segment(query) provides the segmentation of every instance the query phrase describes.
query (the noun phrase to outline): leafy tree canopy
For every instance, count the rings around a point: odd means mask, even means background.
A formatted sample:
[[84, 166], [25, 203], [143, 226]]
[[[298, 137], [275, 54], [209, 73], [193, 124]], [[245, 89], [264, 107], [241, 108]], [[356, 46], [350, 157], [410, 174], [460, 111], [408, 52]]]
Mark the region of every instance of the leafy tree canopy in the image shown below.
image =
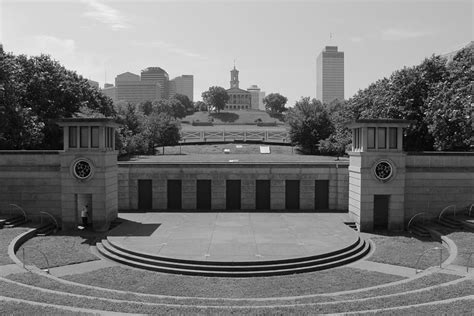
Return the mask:
[[278, 93], [272, 93], [268, 95], [263, 99], [264, 106], [265, 105], [266, 112], [276, 113], [280, 114], [288, 110], [285, 108], [285, 106], [288, 100], [287, 98]]
[[188, 98], [188, 96], [181, 94], [175, 94], [172, 98], [177, 100], [184, 106], [186, 113], [186, 114], [190, 114], [194, 113], [194, 105], [192, 101]]
[[299, 146], [303, 152], [313, 154], [319, 153], [319, 142], [326, 139], [334, 132], [334, 127], [331, 122], [329, 114], [326, 108], [321, 103], [321, 102], [315, 99], [310, 100], [310, 97], [304, 97], [297, 101], [294, 107], [289, 109], [287, 116], [287, 121], [290, 127], [290, 135], [291, 141]]
[[368, 88], [361, 90], [347, 102], [347, 111], [351, 114], [352, 119], [365, 118], [392, 118], [407, 119], [413, 122], [405, 132], [404, 149], [409, 151], [428, 150], [469, 150], [470, 136], [472, 129], [472, 117], [470, 113], [471, 93], [471, 65], [472, 47], [466, 47], [455, 56], [452, 62], [447, 64], [445, 59], [439, 56], [434, 56], [427, 58], [419, 65], [395, 71], [389, 78], [384, 78], [372, 84]]
[[226, 104], [229, 100], [229, 96], [224, 88], [216, 86], [214, 86], [209, 88], [209, 90], [202, 93], [202, 97], [204, 102], [211, 108], [215, 109], [220, 114], [220, 110], [224, 109]]
[[15, 56], [8, 52], [0, 62], [0, 67], [2, 71], [4, 91], [0, 98], [0, 105], [3, 109], [3, 119], [0, 129], [0, 149], [62, 149], [62, 132], [55, 122], [60, 118], [72, 117], [79, 112], [85, 113], [90, 112], [99, 113], [107, 117], [115, 116], [115, 112], [111, 100], [95, 88], [90, 86], [86, 80], [75, 72], [66, 69], [48, 55], [28, 57], [24, 55]]

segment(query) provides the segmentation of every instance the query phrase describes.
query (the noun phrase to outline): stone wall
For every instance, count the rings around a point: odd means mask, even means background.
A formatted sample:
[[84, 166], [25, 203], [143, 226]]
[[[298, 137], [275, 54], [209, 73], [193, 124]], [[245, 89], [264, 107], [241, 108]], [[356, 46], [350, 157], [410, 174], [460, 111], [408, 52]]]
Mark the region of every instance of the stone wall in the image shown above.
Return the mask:
[[437, 217], [444, 207], [454, 204], [459, 208], [466, 206], [471, 203], [474, 203], [474, 153], [419, 153], [413, 154], [409, 153], [406, 157], [405, 211], [405, 218], [408, 220], [417, 213], [422, 212], [428, 213], [430, 217]]
[[241, 206], [243, 210], [250, 210], [255, 209], [255, 186], [256, 180], [271, 180], [271, 210], [285, 210], [285, 180], [300, 180], [300, 210], [314, 210], [315, 188], [315, 180], [329, 180], [329, 208], [337, 210], [347, 210], [348, 192], [348, 181], [347, 162], [336, 162], [312, 164], [274, 163], [257, 164], [193, 163], [167, 164], [162, 163], [119, 162], [118, 174], [119, 210], [136, 210], [138, 206], [138, 179], [151, 179], [153, 197], [152, 201], [153, 209], [163, 210], [167, 208], [167, 179], [182, 179], [182, 205], [183, 209], [191, 210], [196, 209], [196, 179], [212, 179], [212, 210], [222, 210], [226, 208], [226, 180], [241, 180]]
[[60, 165], [60, 158], [59, 151], [0, 151], [0, 214], [7, 215], [12, 214], [22, 214], [14, 209], [9, 204], [13, 203], [21, 206], [32, 220], [38, 221], [40, 216], [40, 212], [43, 211], [50, 213], [58, 219], [61, 218], [61, 188]]

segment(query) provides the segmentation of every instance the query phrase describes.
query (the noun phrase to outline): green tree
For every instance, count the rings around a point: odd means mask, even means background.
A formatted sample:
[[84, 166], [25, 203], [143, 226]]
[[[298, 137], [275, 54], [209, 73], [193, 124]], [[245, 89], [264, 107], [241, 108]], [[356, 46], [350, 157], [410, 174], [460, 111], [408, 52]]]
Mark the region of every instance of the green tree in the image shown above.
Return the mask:
[[445, 78], [434, 85], [429, 94], [427, 101], [428, 106], [425, 114], [425, 121], [432, 136], [434, 141], [434, 148], [437, 150], [450, 151], [468, 151], [470, 146], [472, 131], [472, 114], [471, 110], [472, 94], [472, 75], [471, 70], [473, 53], [472, 48], [465, 48], [459, 52], [447, 66], [447, 74]]
[[198, 101], [194, 103], [195, 110], [198, 111], [207, 111], [208, 109], [208, 108], [207, 104], [201, 101]]
[[186, 110], [183, 104], [177, 99], [171, 98], [173, 99], [167, 100], [162, 100], [154, 101], [153, 104], [153, 112], [161, 113], [165, 113], [172, 117], [177, 118], [182, 118], [186, 116]]
[[229, 96], [224, 88], [216, 86], [214, 86], [209, 88], [209, 90], [202, 93], [202, 97], [204, 102], [208, 105], [208, 107], [215, 110], [220, 114], [220, 110], [224, 109], [226, 104], [229, 100]]
[[0, 132], [3, 136], [0, 140], [0, 149], [60, 149], [62, 145], [62, 132], [55, 122], [60, 118], [71, 117], [82, 109], [87, 108], [96, 113], [100, 113], [105, 116], [110, 117], [116, 115], [112, 104], [112, 100], [102, 94], [96, 89], [90, 86], [87, 81], [76, 73], [68, 70], [46, 55], [28, 57], [24, 55], [15, 56], [8, 52], [1, 61], [0, 67], [3, 71], [4, 81], [4, 93], [1, 101], [4, 108], [4, 123], [0, 127]]
[[183, 105], [186, 112], [186, 115], [194, 113], [194, 105], [192, 101], [188, 98], [188, 96], [181, 94], [175, 94], [173, 97], [173, 99], [175, 99], [179, 101]]
[[148, 101], [150, 100], [142, 102], [139, 104], [139, 108], [143, 113], [145, 115], [150, 115], [152, 113], [153, 109], [153, 105], [152, 101]]
[[321, 102], [315, 99], [312, 100], [308, 97], [304, 97], [297, 101], [294, 107], [289, 109], [287, 116], [287, 121], [290, 128], [290, 136], [292, 143], [297, 144], [303, 152], [313, 154], [318, 153], [319, 142], [326, 139], [333, 133], [334, 128], [330, 120], [328, 112]]
[[278, 93], [270, 93], [270, 94], [266, 96], [263, 100], [263, 102], [265, 106], [266, 111], [271, 113], [274, 114], [281, 114], [288, 110], [285, 106], [288, 100], [287, 98]]
[[148, 154], [155, 154], [155, 146], [163, 146], [163, 155], [164, 153], [164, 146], [172, 146], [178, 144], [180, 139], [180, 131], [179, 122], [175, 119], [170, 116], [166, 113], [161, 113], [153, 112], [153, 113], [145, 117], [144, 121], [143, 130], [143, 135], [148, 143]]
[[345, 101], [335, 100], [329, 104], [328, 108], [330, 119], [334, 127], [333, 133], [326, 139], [321, 141], [319, 151], [321, 154], [343, 156], [347, 150], [350, 150], [349, 146], [352, 140], [352, 133], [346, 125], [353, 120], [354, 114], [351, 108], [348, 107]]

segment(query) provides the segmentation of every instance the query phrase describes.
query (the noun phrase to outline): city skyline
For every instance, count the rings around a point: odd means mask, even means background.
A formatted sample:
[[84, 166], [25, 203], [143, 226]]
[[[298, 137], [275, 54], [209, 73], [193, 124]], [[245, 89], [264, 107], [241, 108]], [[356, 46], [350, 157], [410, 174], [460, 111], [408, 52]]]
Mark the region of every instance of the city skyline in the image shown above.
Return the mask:
[[427, 56], [449, 53], [472, 40], [472, 5], [470, 1], [353, 1], [308, 1], [292, 3], [280, 1], [270, 4], [264, 0], [256, 3], [227, 1], [147, 2], [113, 1], [17, 2], [6, 0], [0, 6], [1, 21], [0, 39], [6, 51], [20, 54], [37, 55], [41, 53], [49, 54], [67, 68], [103, 85], [106, 77], [109, 83], [120, 73], [141, 69], [146, 65], [156, 65], [170, 71], [170, 77], [186, 74], [194, 74], [194, 101], [200, 100], [202, 92], [215, 85], [228, 87], [228, 72], [236, 58], [236, 66], [245, 76], [240, 84], [244, 89], [257, 84], [268, 93], [277, 92], [289, 98], [290, 107], [302, 96], [316, 97], [316, 57], [325, 46], [336, 46], [345, 53], [345, 98], [350, 98], [359, 90], [401, 68], [418, 64]]

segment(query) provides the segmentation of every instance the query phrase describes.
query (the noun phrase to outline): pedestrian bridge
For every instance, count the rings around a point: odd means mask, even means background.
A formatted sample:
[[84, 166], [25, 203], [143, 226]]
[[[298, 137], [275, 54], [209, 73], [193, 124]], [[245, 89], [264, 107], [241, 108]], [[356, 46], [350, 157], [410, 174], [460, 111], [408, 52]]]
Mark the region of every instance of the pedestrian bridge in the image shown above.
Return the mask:
[[218, 131], [215, 130], [211, 131], [207, 131], [181, 131], [181, 141], [186, 143], [203, 142], [218, 142], [241, 141], [245, 142], [249, 141], [266, 143], [267, 142], [290, 143], [288, 131], [262, 130], [227, 131], [226, 130]]

